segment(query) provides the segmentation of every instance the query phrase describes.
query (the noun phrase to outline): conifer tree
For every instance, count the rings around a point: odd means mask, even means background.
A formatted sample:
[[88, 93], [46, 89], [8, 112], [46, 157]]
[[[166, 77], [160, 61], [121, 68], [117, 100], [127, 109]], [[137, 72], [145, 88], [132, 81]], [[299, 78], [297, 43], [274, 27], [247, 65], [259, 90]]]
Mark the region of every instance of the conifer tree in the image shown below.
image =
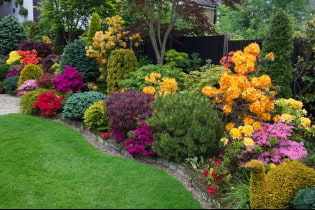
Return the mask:
[[97, 14], [99, 13], [94, 12], [91, 17], [89, 26], [87, 34], [87, 41], [88, 45], [92, 45], [93, 42], [93, 38], [95, 34], [96, 33], [94, 32], [101, 31], [101, 20], [99, 15]]
[[292, 96], [291, 84], [293, 80], [293, 75], [292, 77], [293, 70], [292, 63], [291, 59], [294, 47], [293, 44], [293, 25], [291, 21], [289, 16], [283, 9], [278, 8], [271, 18], [271, 22], [269, 26], [268, 31], [263, 43], [262, 48], [262, 56], [265, 56], [268, 52], [273, 52], [275, 57], [274, 61], [266, 60], [262, 62], [260, 67], [259, 74], [266, 74], [270, 76], [275, 86], [279, 86], [279, 89], [277, 91], [277, 97], [288, 98]]

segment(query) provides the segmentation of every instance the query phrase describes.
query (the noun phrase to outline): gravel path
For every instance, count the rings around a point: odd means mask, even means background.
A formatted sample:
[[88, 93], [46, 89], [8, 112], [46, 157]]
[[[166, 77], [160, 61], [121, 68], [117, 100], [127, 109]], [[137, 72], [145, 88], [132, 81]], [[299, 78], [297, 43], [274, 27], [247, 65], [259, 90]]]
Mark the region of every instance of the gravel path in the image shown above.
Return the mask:
[[11, 113], [20, 113], [19, 103], [20, 99], [19, 97], [8, 95], [10, 94], [0, 94], [0, 115], [3, 115]]

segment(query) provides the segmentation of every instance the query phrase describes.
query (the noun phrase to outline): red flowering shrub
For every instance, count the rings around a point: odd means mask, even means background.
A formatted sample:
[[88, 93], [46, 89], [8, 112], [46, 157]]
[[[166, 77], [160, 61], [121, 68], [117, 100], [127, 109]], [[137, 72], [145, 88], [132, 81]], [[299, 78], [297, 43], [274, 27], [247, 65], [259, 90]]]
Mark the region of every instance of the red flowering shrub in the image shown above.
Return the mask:
[[43, 116], [53, 116], [57, 110], [58, 110], [61, 108], [61, 104], [64, 98], [63, 96], [56, 96], [54, 91], [52, 90], [48, 92], [44, 92], [38, 96], [38, 98], [37, 102], [34, 103], [34, 107], [40, 109], [42, 117]]
[[52, 53], [52, 44], [50, 43], [46, 43], [41, 41], [27, 40], [22, 40], [18, 47], [18, 50], [26, 51], [30, 51], [35, 50], [37, 51], [37, 55], [40, 57], [44, 58], [48, 56], [48, 55]]
[[102, 136], [102, 138], [106, 138], [105, 139], [110, 137], [110, 134], [106, 132], [107, 133], [103, 133]]

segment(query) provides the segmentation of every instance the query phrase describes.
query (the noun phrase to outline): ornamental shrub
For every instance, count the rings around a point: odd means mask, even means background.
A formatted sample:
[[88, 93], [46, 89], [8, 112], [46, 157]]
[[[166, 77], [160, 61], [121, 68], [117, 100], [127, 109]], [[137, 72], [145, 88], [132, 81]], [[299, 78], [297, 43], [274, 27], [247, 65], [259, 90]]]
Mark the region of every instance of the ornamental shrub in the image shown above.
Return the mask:
[[124, 75], [124, 79], [120, 82], [119, 83], [119, 87], [122, 88], [126, 87], [124, 88], [134, 89], [140, 91], [142, 91], [144, 87], [145, 87], [151, 84], [144, 79], [149, 76], [150, 76], [150, 74], [154, 72], [162, 75], [165, 77], [171, 78], [175, 78], [178, 83], [179, 89], [181, 89], [182, 85], [180, 81], [180, 72], [182, 72], [178, 69], [173, 69], [167, 66], [159, 64], [155, 65], [151, 64], [149, 64], [138, 68], [134, 71]]
[[21, 97], [20, 103], [20, 107], [22, 114], [32, 115], [36, 115], [40, 113], [38, 109], [34, 107], [34, 103], [38, 100], [38, 97], [41, 93], [51, 91], [48, 89], [37, 89], [37, 90], [29, 92], [25, 94]]
[[19, 91], [18, 95], [19, 97], [27, 93], [28, 92], [38, 89], [38, 84], [36, 80], [26, 80], [20, 87], [19, 85], [18, 91]]
[[192, 71], [189, 72], [189, 74], [183, 73], [181, 73], [181, 81], [182, 79], [184, 85], [184, 89], [188, 89], [186, 90], [201, 92], [202, 88], [205, 86], [214, 86], [218, 84], [220, 76], [222, 75], [225, 68], [223, 66], [210, 64], [209, 61], [206, 65], [201, 67], [200, 70]]
[[98, 65], [94, 58], [91, 58], [86, 56], [86, 52], [85, 50], [86, 44], [83, 40], [77, 39], [70, 44], [65, 47], [63, 55], [60, 60], [60, 68], [63, 70], [66, 66], [67, 65], [71, 66], [79, 71], [79, 73], [83, 76], [83, 80], [85, 83], [90, 82], [95, 82], [98, 77], [99, 77], [100, 73], [98, 69]]
[[256, 160], [252, 160], [246, 164], [246, 168], [251, 170], [250, 185], [250, 205], [251, 209], [286, 209], [290, 207], [292, 201], [299, 190], [315, 185], [315, 173], [314, 169], [307, 166], [303, 164], [298, 160], [294, 160], [286, 159], [284, 162], [272, 169], [266, 174], [265, 165], [260, 161]]
[[22, 85], [26, 80], [38, 79], [37, 78], [43, 75], [43, 72], [39, 65], [29, 64], [22, 69], [19, 79], [18, 84], [18, 86]]
[[178, 52], [174, 49], [170, 49], [172, 50], [168, 50], [165, 54], [165, 61], [166, 61], [165, 65], [170, 67], [173, 68], [178, 68], [182, 70], [183, 72], [188, 73], [191, 71], [198, 70], [201, 66], [202, 59], [199, 56], [201, 55], [198, 53], [192, 53], [191, 55], [191, 59], [190, 56], [186, 53], [182, 52]]
[[315, 209], [315, 185], [313, 186], [308, 188], [300, 189], [293, 199], [292, 203], [295, 209]]
[[159, 156], [179, 162], [183, 162], [187, 158], [198, 156], [206, 158], [216, 155], [219, 151], [219, 141], [223, 134], [224, 130], [224, 125], [218, 111], [214, 109], [209, 98], [196, 93], [182, 92], [174, 94], [169, 94], [163, 97], [157, 97], [156, 100], [150, 105], [154, 110], [152, 117], [147, 119], [147, 124], [155, 129], [154, 138], [161, 140], [153, 142], [153, 149]]
[[103, 101], [103, 100], [99, 101], [98, 101], [92, 104], [84, 113], [83, 119], [86, 126], [90, 129], [94, 129], [98, 131], [105, 131], [109, 129], [108, 121], [106, 117], [105, 116], [105, 105]]
[[84, 117], [84, 112], [94, 103], [98, 101], [102, 100], [106, 98], [105, 94], [93, 91], [88, 91], [90, 92], [76, 93], [74, 94], [69, 97], [65, 103], [62, 113], [62, 118], [66, 120], [68, 119], [73, 120], [80, 120]]
[[39, 88], [53, 89], [54, 83], [53, 83], [55, 78], [56, 78], [54, 74], [50, 73], [46, 73], [40, 77], [37, 78], [37, 83]]
[[17, 17], [16, 17], [12, 15], [8, 15], [8, 16], [3, 17], [0, 22], [0, 55], [7, 55], [12, 51], [16, 50], [18, 46], [21, 41], [26, 39], [27, 38], [26, 33], [22, 24], [18, 21]]
[[111, 135], [118, 141], [123, 141], [127, 137], [127, 133], [131, 130], [136, 129], [138, 119], [139, 120], [144, 120], [151, 115], [153, 110], [150, 105], [154, 98], [153, 96], [144, 93], [136, 90], [128, 89], [127, 91], [121, 92], [112, 93], [109, 97], [104, 100], [106, 107], [106, 111], [105, 115], [109, 118], [109, 124], [112, 130]]
[[7, 72], [6, 77], [6, 78], [14, 76], [19, 76], [23, 68], [23, 65], [19, 64], [14, 65], [10, 66]]
[[109, 93], [114, 90], [118, 90], [120, 88], [119, 87], [118, 83], [123, 80], [125, 74], [127, 74], [134, 71], [138, 65], [137, 59], [135, 55], [133, 50], [129, 49], [117, 49], [112, 51], [110, 55], [108, 60], [107, 73], [106, 84], [107, 82], [107, 93]]
[[101, 21], [100, 17], [98, 13], [94, 12], [91, 17], [87, 33], [87, 37], [86, 38], [88, 45], [92, 45], [94, 36], [97, 31], [101, 31], [102, 30], [101, 25]]
[[38, 96], [38, 100], [34, 103], [34, 107], [39, 109], [41, 111], [41, 115], [44, 116], [52, 116], [61, 108], [61, 104], [64, 98], [63, 96], [58, 96], [54, 93], [56, 92], [52, 90], [51, 91], [42, 93]]
[[0, 81], [3, 81], [6, 77], [7, 72], [8, 74], [8, 69], [9, 69], [11, 65], [5, 64], [0, 64]]
[[13, 76], [9, 77], [5, 79], [4, 78], [3, 85], [6, 89], [8, 92], [12, 92], [13, 91], [17, 88], [17, 84], [19, 79], [19, 76]]
[[43, 58], [47, 57], [48, 55], [52, 53], [52, 44], [43, 42], [42, 41], [28, 40], [22, 40], [20, 44], [18, 46], [18, 50], [26, 51], [30, 51], [35, 50], [37, 51], [37, 56]]
[[149, 156], [156, 155], [156, 151], [155, 153], [152, 148], [152, 144], [155, 140], [153, 136], [154, 129], [146, 124], [144, 120], [140, 120], [138, 124], [137, 129], [132, 131], [129, 131], [127, 135], [129, 139], [124, 143], [127, 148], [128, 153], [134, 156], [137, 155], [145, 156]]
[[261, 63], [260, 70], [257, 72], [261, 75], [266, 74], [270, 76], [275, 86], [281, 86], [276, 96], [283, 98], [288, 98], [292, 97], [291, 83], [293, 82], [293, 78], [292, 74], [293, 70], [291, 59], [293, 51], [293, 26], [289, 16], [282, 8], [278, 8], [271, 18], [270, 23], [269, 30], [268, 36], [266, 36], [262, 45], [262, 56], [265, 56], [268, 52], [273, 52], [275, 56], [273, 63], [267, 60]]
[[41, 57], [38, 57], [37, 51], [34, 49], [30, 51], [28, 50], [26, 51], [18, 50], [18, 54], [22, 56], [22, 58], [20, 62], [25, 66], [25, 65], [30, 64], [35, 64], [35, 65], [39, 63], [41, 59]]
[[41, 67], [45, 72], [54, 73], [53, 68], [52, 70], [52, 66], [56, 63], [58, 63], [61, 57], [60, 55], [56, 54], [51, 54], [46, 57], [44, 58], [43, 59], [41, 63]]
[[67, 65], [64, 70], [64, 72], [62, 75], [58, 75], [54, 80], [54, 85], [55, 89], [65, 94], [66, 93], [71, 91], [74, 93], [75, 93], [82, 89], [84, 86], [83, 78], [81, 74], [76, 69], [71, 66], [69, 66]]

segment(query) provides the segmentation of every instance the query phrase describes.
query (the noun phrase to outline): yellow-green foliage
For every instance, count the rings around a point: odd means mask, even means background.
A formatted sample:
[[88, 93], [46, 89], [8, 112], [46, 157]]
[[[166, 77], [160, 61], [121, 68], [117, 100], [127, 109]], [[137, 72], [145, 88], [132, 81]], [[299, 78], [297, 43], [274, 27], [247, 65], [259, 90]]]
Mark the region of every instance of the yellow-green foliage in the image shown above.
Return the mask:
[[43, 71], [40, 67], [40, 66], [32, 64], [28, 64], [22, 69], [18, 82], [18, 86], [22, 85], [26, 80], [31, 80], [36, 79], [41, 76], [43, 75]]
[[89, 26], [87, 34], [87, 43], [90, 45], [92, 45], [93, 41], [93, 38], [95, 34], [97, 31], [101, 31], [101, 21], [100, 17], [98, 13], [94, 12], [91, 17]]
[[124, 75], [134, 71], [138, 65], [137, 59], [135, 55], [133, 50], [127, 49], [117, 49], [113, 51], [112, 52], [108, 60], [107, 73], [107, 93], [109, 93], [113, 90], [117, 90], [120, 88], [119, 87], [118, 83], [124, 79]]
[[285, 209], [290, 208], [290, 204], [299, 190], [315, 185], [315, 170], [303, 164], [297, 160], [291, 160], [287, 159], [287, 160], [271, 170], [266, 175], [265, 168], [263, 162], [257, 160], [253, 160], [246, 164], [246, 168], [251, 169], [250, 194], [250, 204], [251, 208], [256, 209]]
[[106, 130], [109, 128], [108, 123], [108, 122], [105, 116], [105, 112], [106, 108], [105, 109], [105, 104], [102, 100], [92, 104], [84, 113], [83, 120], [84, 118], [84, 123], [86, 124], [88, 128], [90, 128], [94, 129], [98, 131]]
[[36, 102], [37, 102], [38, 98], [39, 95], [44, 92], [48, 92], [51, 90], [47, 89], [41, 89], [41, 88], [34, 91], [29, 92], [25, 94], [21, 97], [20, 103], [20, 107], [22, 114], [33, 115], [39, 114], [40, 113], [38, 108], [36, 108], [32, 105]]

